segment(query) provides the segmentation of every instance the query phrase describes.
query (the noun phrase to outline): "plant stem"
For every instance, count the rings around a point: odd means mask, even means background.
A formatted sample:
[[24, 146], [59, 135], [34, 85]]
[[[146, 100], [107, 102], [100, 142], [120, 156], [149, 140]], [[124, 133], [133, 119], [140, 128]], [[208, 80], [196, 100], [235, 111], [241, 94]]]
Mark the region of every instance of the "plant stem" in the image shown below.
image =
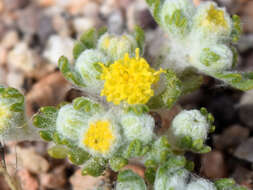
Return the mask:
[[6, 167], [4, 159], [4, 146], [3, 148], [2, 143], [0, 143], [0, 147], [1, 151], [0, 152], [1, 156], [0, 163], [0, 175], [1, 173], [4, 177], [6, 182], [11, 190], [22, 190], [21, 184], [20, 184], [18, 179], [17, 176], [13, 176], [9, 175], [9, 174]]
[[22, 190], [17, 178], [15, 177], [10, 176], [7, 171], [5, 167], [1, 164], [3, 163], [0, 163], [0, 172], [4, 177], [6, 182], [10, 188], [12, 190]]

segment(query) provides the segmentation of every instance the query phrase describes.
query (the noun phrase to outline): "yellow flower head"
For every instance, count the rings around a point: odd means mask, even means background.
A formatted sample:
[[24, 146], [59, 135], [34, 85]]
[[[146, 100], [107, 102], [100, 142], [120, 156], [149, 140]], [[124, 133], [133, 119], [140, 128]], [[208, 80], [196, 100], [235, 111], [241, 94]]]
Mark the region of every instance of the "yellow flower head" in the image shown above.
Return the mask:
[[217, 27], [222, 27], [227, 29], [228, 28], [228, 24], [225, 18], [225, 15], [223, 10], [216, 9], [212, 3], [207, 11], [207, 15], [206, 16], [201, 23], [202, 26], [205, 26], [209, 28], [210, 30], [215, 31], [216, 31]]
[[101, 95], [107, 97], [107, 101], [112, 102], [117, 105], [122, 101], [126, 101], [129, 104], [143, 104], [147, 103], [150, 98], [155, 94], [152, 88], [152, 84], [156, 83], [159, 79], [160, 74], [165, 71], [162, 70], [156, 71], [152, 69], [144, 58], [139, 58], [139, 50], [137, 47], [136, 52], [136, 57], [130, 58], [128, 53], [125, 54], [124, 59], [120, 59], [116, 61], [112, 64], [106, 68], [103, 64], [101, 64], [103, 71], [101, 75], [101, 79], [105, 81], [104, 85], [104, 89], [101, 91]]
[[100, 153], [105, 154], [111, 149], [111, 147], [115, 140], [115, 136], [112, 131], [110, 122], [106, 120], [99, 120], [95, 122], [90, 124], [88, 129], [84, 136], [83, 140], [83, 144], [87, 147], [91, 149]]

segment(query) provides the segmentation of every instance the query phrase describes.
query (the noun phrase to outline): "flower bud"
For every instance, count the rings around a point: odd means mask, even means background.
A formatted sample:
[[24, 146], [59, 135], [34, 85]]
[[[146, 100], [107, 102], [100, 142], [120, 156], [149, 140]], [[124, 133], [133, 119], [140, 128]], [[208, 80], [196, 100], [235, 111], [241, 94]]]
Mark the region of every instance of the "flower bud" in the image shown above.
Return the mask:
[[154, 190], [167, 190], [171, 189], [176, 190], [184, 190], [187, 184], [187, 180], [190, 176], [190, 174], [187, 170], [182, 168], [183, 166], [180, 158], [175, 158], [177, 157], [173, 158], [166, 163], [159, 167], [156, 173], [155, 183], [154, 186]]
[[230, 35], [232, 31], [233, 26], [232, 21], [229, 15], [224, 8], [219, 8], [216, 3], [212, 2], [205, 2], [200, 5], [197, 9], [197, 11], [194, 17], [193, 18], [193, 27], [192, 34], [190, 35], [195, 35], [196, 39], [203, 38], [207, 41], [228, 40], [230, 40]]
[[187, 30], [187, 28], [189, 32], [189, 25], [191, 21], [191, 19], [194, 14], [194, 6], [192, 2], [193, 1], [185, 0], [165, 0], [163, 4], [161, 6], [160, 14], [160, 18], [159, 22], [164, 29], [168, 30], [170, 34], [173, 34], [177, 36], [182, 36]]
[[79, 74], [80, 72], [81, 78], [82, 78], [84, 82], [83, 83], [88, 87], [90, 92], [95, 92], [93, 93], [99, 92], [103, 85], [103, 81], [99, 79], [102, 71], [100, 64], [107, 64], [108, 60], [107, 58], [101, 51], [97, 50], [93, 50], [89, 49], [91, 50], [86, 50], [81, 53], [75, 63], [75, 69]]
[[138, 48], [137, 42], [133, 36], [126, 34], [118, 36], [116, 35], [105, 33], [107, 34], [102, 35], [99, 40], [98, 43], [98, 49], [100, 50], [110, 57], [111, 61], [116, 61], [116, 60], [124, 58], [124, 56], [127, 52], [130, 56], [130, 57], [135, 55], [135, 49]]
[[89, 117], [87, 115], [80, 111], [75, 110], [72, 104], [68, 104], [60, 108], [60, 110], [59, 110], [56, 122], [56, 129], [60, 135], [64, 135], [63, 136], [72, 140], [78, 143], [78, 139], [80, 138], [80, 134], [83, 128], [87, 128], [88, 127], [87, 122]]
[[214, 73], [222, 72], [228, 70], [232, 68], [233, 60], [233, 53], [229, 47], [225, 45], [221, 44], [217, 44], [219, 45], [215, 45], [208, 47], [202, 48], [201, 53], [200, 51], [199, 59], [194, 63], [193, 63], [196, 68], [197, 66], [198, 70], [199, 70], [208, 74], [210, 73], [211, 75]]
[[172, 144], [181, 149], [186, 149], [191, 150], [197, 152], [205, 152], [210, 151], [209, 147], [204, 145], [204, 143], [210, 130], [211, 126], [213, 122], [213, 117], [212, 115], [207, 113], [203, 113], [198, 110], [183, 110], [173, 119], [169, 132], [170, 139]]
[[139, 115], [132, 112], [128, 112], [130, 113], [126, 113], [122, 114], [120, 121], [121, 125], [123, 129], [124, 136], [126, 137], [128, 141], [132, 141], [136, 139], [140, 140], [141, 141], [145, 144], [146, 144], [151, 141], [154, 134], [153, 131], [155, 124], [154, 119], [149, 115], [144, 113], [144, 114]]

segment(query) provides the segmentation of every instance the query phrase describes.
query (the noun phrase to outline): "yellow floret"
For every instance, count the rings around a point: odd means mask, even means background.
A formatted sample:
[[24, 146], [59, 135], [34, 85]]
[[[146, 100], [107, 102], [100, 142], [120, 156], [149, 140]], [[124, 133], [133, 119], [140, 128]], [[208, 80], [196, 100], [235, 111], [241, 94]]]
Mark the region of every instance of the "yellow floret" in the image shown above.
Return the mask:
[[101, 64], [103, 71], [101, 75], [101, 79], [105, 81], [104, 88], [101, 92], [101, 96], [107, 96], [107, 101], [112, 102], [117, 105], [122, 101], [126, 101], [129, 104], [143, 104], [147, 103], [150, 98], [155, 94], [152, 88], [152, 84], [156, 83], [159, 79], [160, 74], [165, 71], [162, 70], [156, 71], [152, 69], [144, 58], [139, 58], [139, 50], [137, 47], [136, 52], [136, 56], [132, 58], [129, 57], [129, 54], [125, 54], [124, 58], [116, 61], [108, 67]]
[[207, 15], [201, 23], [202, 26], [205, 26], [209, 28], [210, 30], [215, 31], [216, 31], [217, 27], [221, 27], [228, 28], [228, 24], [226, 20], [225, 19], [225, 15], [223, 10], [219, 10], [214, 7], [214, 5], [210, 5], [210, 7], [207, 13]]
[[83, 140], [83, 144], [87, 146], [89, 148], [101, 153], [107, 153], [110, 149], [112, 145], [115, 140], [115, 137], [110, 127], [110, 122], [108, 121], [102, 121], [100, 120], [96, 122], [91, 124], [90, 125], [88, 130], [85, 134]]

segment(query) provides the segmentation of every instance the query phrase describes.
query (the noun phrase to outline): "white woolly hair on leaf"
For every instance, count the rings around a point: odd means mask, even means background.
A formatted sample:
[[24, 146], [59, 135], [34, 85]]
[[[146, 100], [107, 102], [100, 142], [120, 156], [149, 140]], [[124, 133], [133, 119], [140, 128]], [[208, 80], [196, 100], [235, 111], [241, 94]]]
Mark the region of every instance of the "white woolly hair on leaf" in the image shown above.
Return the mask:
[[[85, 128], [81, 131], [78, 145], [86, 151], [90, 153], [91, 155], [99, 157], [109, 158], [113, 156], [114, 154], [123, 143], [125, 143], [123, 139], [122, 141], [121, 134], [121, 129], [118, 123], [115, 118], [115, 115], [111, 110], [107, 111], [109, 112], [96, 114], [90, 118], [89, 119], [87, 123], [88, 123], [88, 127]], [[102, 153], [95, 150], [86, 146], [83, 142], [85, 135], [88, 132], [90, 125], [95, 123], [98, 121], [107, 121], [111, 124], [110, 125], [109, 127], [114, 137], [114, 140], [110, 148], [106, 153]]]
[[84, 112], [75, 110], [72, 104], [68, 104], [63, 106], [59, 110], [56, 122], [56, 129], [60, 135], [61, 135], [70, 139], [78, 144], [81, 132], [83, 129], [88, 127], [88, 123], [89, 115]]
[[0, 140], [5, 141], [13, 141], [34, 140], [39, 140], [38, 129], [33, 126], [32, 123], [27, 117], [25, 113], [25, 106], [23, 111], [19, 112], [14, 112], [10, 110], [10, 108], [16, 101], [16, 99], [12, 98], [7, 98], [9, 99], [4, 98], [0, 98], [0, 108], [4, 110], [4, 111], [7, 115], [7, 118], [4, 118], [4, 116], [1, 116], [1, 125], [5, 125], [3, 126], [5, 127], [0, 129]]
[[135, 50], [138, 46], [136, 41], [134, 37], [132, 35], [126, 34], [119, 35], [106, 33], [99, 38], [97, 48], [102, 51], [110, 57], [110, 59], [112, 62], [120, 59], [123, 59], [125, 54], [128, 53], [130, 57], [134, 57], [135, 55]]
[[[233, 62], [233, 54], [231, 50], [227, 45], [221, 44], [202, 44], [202, 46], [200, 46], [197, 48], [192, 48], [190, 54], [191, 59], [190, 61], [192, 66], [199, 70], [199, 71], [209, 75], [213, 75], [211, 74], [214, 73], [225, 71], [231, 69]], [[217, 55], [220, 58], [215, 62], [209, 61], [208, 65], [205, 65], [202, 61], [201, 59], [206, 49], [211, 52]]]
[[[227, 39], [231, 38], [229, 37], [232, 31], [232, 20], [230, 16], [227, 12], [225, 8], [219, 8], [215, 2], [202, 2], [197, 8], [195, 16], [193, 18], [193, 25], [192, 30], [190, 35], [193, 40], [194, 38], [196, 42], [202, 39], [209, 42], [218, 41], [226, 39]], [[212, 24], [213, 31], [212, 31], [207, 27], [201, 26], [201, 21], [203, 24], [205, 18], [207, 17], [208, 11], [212, 6], [213, 6], [215, 10], [222, 11], [224, 15], [224, 22], [226, 23], [227, 27], [218, 26], [217, 24], [213, 23]]]
[[184, 71], [186, 68], [191, 67], [192, 67], [189, 62], [190, 55], [189, 54], [192, 49], [197, 48], [199, 49], [199, 43], [195, 41], [192, 43], [189, 42], [188, 37], [184, 39], [177, 38], [169, 36], [167, 40], [167, 45], [165, 45], [165, 48], [169, 50], [165, 55], [165, 51], [164, 54], [164, 59], [161, 63], [160, 67], [164, 69], [173, 69], [176, 73], [180, 73]]
[[[172, 68], [174, 70], [178, 73], [183, 72], [186, 68], [192, 67], [203, 73], [210, 75], [214, 72], [227, 70], [231, 68], [232, 64], [233, 54], [228, 46], [221, 44], [231, 40], [230, 35], [232, 31], [232, 20], [229, 15], [224, 8], [219, 8], [216, 3], [212, 2], [203, 2], [197, 9], [193, 8], [193, 12], [197, 10], [197, 14], [191, 13], [193, 18], [190, 19], [189, 18], [190, 31], [181, 39], [180, 34], [171, 36], [169, 30], [168, 35], [169, 39], [165, 48], [169, 50], [160, 66], [164, 69]], [[227, 28], [222, 29], [222, 26], [218, 27], [216, 32], [210, 32], [210, 30], [205, 30], [199, 26], [199, 22], [207, 15], [207, 11], [211, 5], [216, 9], [223, 12], [225, 21], [227, 24]], [[209, 47], [211, 49], [221, 57], [219, 61], [218, 60], [216, 64], [211, 62], [209, 67], [208, 67], [199, 62], [200, 55], [203, 49]], [[169, 6], [169, 4], [173, 4], [173, 6], [167, 8], [168, 9], [176, 9], [175, 7], [183, 6], [183, 1], [170, 0], [166, 0], [162, 5], [164, 7], [160, 8], [164, 11], [159, 15], [168, 14], [172, 14], [172, 10], [166, 12], [166, 2]], [[187, 0], [187, 4], [192, 2]], [[194, 22], [190, 21], [193, 19]]]
[[120, 123], [122, 127], [124, 135], [127, 139], [128, 141], [132, 141], [136, 139], [140, 140], [141, 141], [145, 144], [149, 143], [152, 139], [154, 134], [153, 131], [155, 126], [155, 122], [153, 118], [148, 114], [145, 113], [143, 114], [138, 115], [134, 113], [130, 112], [129, 113], [125, 113], [121, 114], [120, 121]]
[[78, 58], [75, 63], [75, 68], [80, 74], [84, 82], [84, 84], [88, 86], [83, 89], [86, 90], [92, 93], [100, 93], [100, 92], [103, 87], [103, 85], [104, 81], [100, 80], [100, 78], [101, 72], [97, 69], [101, 67], [98, 63], [104, 64], [106, 65], [109, 61], [106, 55], [100, 51], [98, 50], [88, 49], [81, 53], [81, 54]]
[[201, 139], [205, 140], [207, 137], [208, 132], [210, 127], [210, 125], [207, 120], [206, 117], [201, 114], [199, 110], [183, 110], [173, 119], [172, 124], [170, 128], [170, 131], [175, 138], [180, 138], [185, 136], [189, 136], [194, 140]]
[[[167, 19], [173, 16], [174, 12], [180, 10], [184, 17], [186, 17], [188, 23], [187, 23], [188, 25], [190, 21], [191, 23], [191, 18], [193, 17], [195, 9], [193, 2], [190, 0], [165, 0], [162, 5], [162, 7], [160, 13], [160, 23], [162, 26], [164, 28], [168, 30], [168, 28], [169, 24]], [[175, 26], [174, 25], [173, 30], [169, 30], [169, 33], [174, 32], [172, 33], [178, 34], [178, 37], [181, 36], [180, 31], [180, 29]], [[173, 36], [175, 37], [174, 34]]]
[[165, 171], [160, 171], [160, 167], [157, 171], [154, 186], [154, 190], [172, 190], [170, 189], [177, 190], [185, 190], [187, 185], [187, 180], [190, 176], [190, 173], [185, 169], [180, 169], [170, 168]]
[[125, 175], [125, 178], [127, 178], [123, 181], [117, 182], [116, 187], [116, 189], [114, 190], [147, 190], [147, 188], [144, 181], [141, 177], [134, 173], [130, 172], [129, 171], [128, 175]]
[[162, 162], [161, 161], [161, 157], [158, 155], [162, 155], [160, 154], [165, 150], [166, 152], [167, 148], [162, 146], [161, 147], [162, 139], [163, 138], [159, 138], [153, 143], [152, 147], [153, 145], [152, 151], [151, 151], [143, 157], [143, 163], [144, 163], [149, 160], [153, 160], [158, 163]]
[[0, 138], [5, 141], [38, 141], [42, 140], [39, 135], [39, 129], [38, 129], [32, 125], [32, 122], [27, 119], [22, 125], [18, 125], [14, 127], [10, 128], [8, 132], [2, 136], [0, 134]]
[[191, 181], [187, 186], [186, 190], [217, 190], [214, 184], [211, 182], [202, 178], [196, 178], [196, 179]]

